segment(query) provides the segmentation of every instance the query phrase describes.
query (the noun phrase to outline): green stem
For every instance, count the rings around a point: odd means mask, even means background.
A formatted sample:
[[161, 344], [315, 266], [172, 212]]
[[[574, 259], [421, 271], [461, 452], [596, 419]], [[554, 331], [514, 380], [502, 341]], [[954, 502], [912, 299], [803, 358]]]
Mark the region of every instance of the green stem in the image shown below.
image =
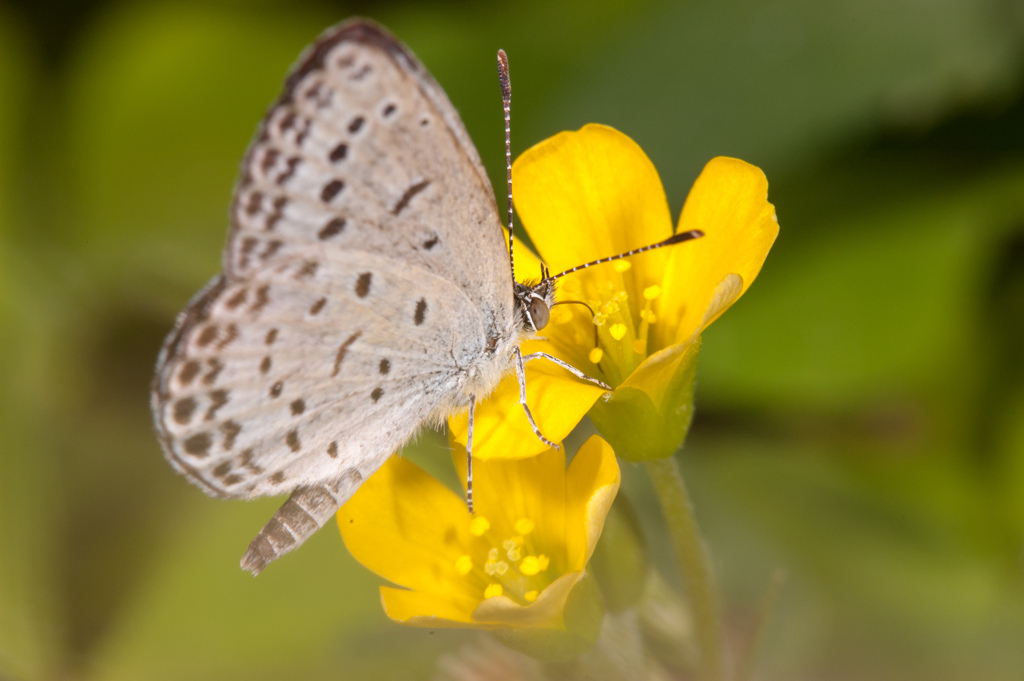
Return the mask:
[[689, 597], [694, 621], [696, 641], [700, 655], [699, 678], [703, 681], [724, 681], [724, 671], [721, 636], [721, 619], [716, 587], [707, 551], [699, 532], [691, 503], [675, 458], [648, 460], [646, 465], [668, 526], [681, 573], [682, 581]]

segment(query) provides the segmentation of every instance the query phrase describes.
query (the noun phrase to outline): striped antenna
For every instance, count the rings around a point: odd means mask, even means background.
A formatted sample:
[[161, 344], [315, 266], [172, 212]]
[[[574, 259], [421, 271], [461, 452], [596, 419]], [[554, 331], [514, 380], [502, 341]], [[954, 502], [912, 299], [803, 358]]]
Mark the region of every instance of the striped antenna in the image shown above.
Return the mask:
[[513, 209], [512, 186], [511, 146], [510, 137], [510, 110], [511, 88], [507, 55], [503, 49], [499, 49], [497, 55], [499, 80], [503, 103], [505, 127], [505, 147], [507, 186], [507, 197], [509, 244], [509, 256], [512, 279], [515, 283], [515, 275], [513, 251]]
[[603, 258], [579, 265], [554, 275], [548, 278], [553, 280], [578, 271], [597, 265], [628, 257], [649, 251], [705, 236], [702, 230], [692, 230], [685, 232], [679, 233], [661, 242], [635, 249], [616, 255]]

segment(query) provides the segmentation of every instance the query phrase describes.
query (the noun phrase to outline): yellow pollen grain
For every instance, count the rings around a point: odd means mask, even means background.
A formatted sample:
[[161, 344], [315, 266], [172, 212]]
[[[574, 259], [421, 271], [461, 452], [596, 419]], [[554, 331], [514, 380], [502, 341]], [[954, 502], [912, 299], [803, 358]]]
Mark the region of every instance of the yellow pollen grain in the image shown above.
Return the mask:
[[600, 348], [593, 348], [588, 355], [589, 360], [594, 364], [598, 364], [603, 357], [604, 351]]
[[545, 570], [549, 567], [550, 559], [546, 555], [540, 554], [538, 557], [538, 563], [541, 571]]
[[611, 300], [604, 305], [604, 312], [608, 315], [613, 315], [617, 313], [620, 309], [619, 304], [615, 300]]
[[481, 536], [490, 529], [490, 522], [483, 516], [478, 516], [473, 518], [470, 524], [470, 533], [477, 537]]
[[625, 260], [619, 260], [614, 263], [614, 268], [617, 272], [622, 273], [628, 271], [631, 267], [631, 263]]
[[538, 590], [529, 590], [524, 595], [524, 600], [530, 603], [534, 602], [538, 596]]
[[634, 353], [639, 354], [644, 354], [646, 351], [646, 341], [642, 339], [637, 339], [633, 342], [632, 346]]
[[656, 285], [652, 285], [644, 289], [643, 295], [646, 300], [654, 300], [660, 297], [662, 291], [660, 286]]
[[513, 562], [520, 560], [521, 556], [521, 550], [517, 547], [513, 547], [515, 548], [508, 549], [506, 554], [509, 560]]
[[523, 575], [530, 576], [537, 575], [540, 571], [539, 559], [535, 556], [525, 556], [519, 566], [519, 570]]
[[497, 597], [503, 595], [503, 589], [501, 585], [496, 583], [492, 583], [485, 588], [484, 595], [484, 599], [488, 598]]
[[494, 560], [485, 562], [484, 569], [485, 573], [489, 576], [494, 576], [497, 572], [497, 564]]
[[594, 315], [593, 321], [595, 325], [599, 327], [604, 325], [607, 321], [607, 316], [604, 312], [599, 312]]
[[621, 340], [625, 336], [627, 329], [625, 325], [621, 323], [617, 323], [612, 325], [609, 329], [610, 335], [617, 341]]
[[499, 552], [497, 548], [491, 548], [488, 553], [488, 561], [497, 561], [499, 554]]
[[473, 569], [473, 562], [471, 556], [467, 555], [461, 555], [455, 562], [455, 570], [461, 577], [466, 575]]
[[628, 301], [628, 294], [624, 291], [619, 291], [614, 295], [614, 300], [621, 303]]
[[535, 523], [531, 519], [525, 518], [521, 518], [516, 521], [514, 528], [517, 533], [521, 535], [528, 535], [535, 529]]
[[500, 576], [504, 576], [507, 572], [510, 566], [504, 561], [498, 561], [495, 566], [495, 572]]

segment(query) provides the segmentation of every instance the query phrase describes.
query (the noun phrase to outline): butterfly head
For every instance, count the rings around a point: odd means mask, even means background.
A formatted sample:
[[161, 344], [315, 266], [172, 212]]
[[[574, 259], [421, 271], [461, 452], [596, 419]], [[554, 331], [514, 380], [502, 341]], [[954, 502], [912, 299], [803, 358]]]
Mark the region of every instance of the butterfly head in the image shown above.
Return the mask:
[[546, 277], [537, 282], [514, 283], [514, 302], [516, 317], [522, 331], [529, 333], [539, 331], [546, 327], [550, 318], [550, 308], [554, 305], [555, 283], [550, 277]]

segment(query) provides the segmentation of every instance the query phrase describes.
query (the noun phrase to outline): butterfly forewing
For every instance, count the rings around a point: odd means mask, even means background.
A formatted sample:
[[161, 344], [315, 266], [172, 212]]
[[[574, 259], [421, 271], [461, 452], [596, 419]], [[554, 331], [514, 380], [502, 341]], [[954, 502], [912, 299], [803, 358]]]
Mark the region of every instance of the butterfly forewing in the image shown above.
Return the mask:
[[512, 290], [503, 238], [491, 189], [476, 152], [449, 101], [415, 58], [381, 28], [357, 21], [329, 30], [299, 61], [277, 103], [268, 112], [246, 156], [232, 207], [232, 226], [224, 256], [224, 272], [189, 304], [165, 345], [158, 364], [153, 403], [157, 426], [166, 454], [175, 467], [210, 494], [243, 498], [283, 493], [347, 476], [365, 479], [428, 418], [451, 406], [463, 360], [477, 357], [511, 328]]

